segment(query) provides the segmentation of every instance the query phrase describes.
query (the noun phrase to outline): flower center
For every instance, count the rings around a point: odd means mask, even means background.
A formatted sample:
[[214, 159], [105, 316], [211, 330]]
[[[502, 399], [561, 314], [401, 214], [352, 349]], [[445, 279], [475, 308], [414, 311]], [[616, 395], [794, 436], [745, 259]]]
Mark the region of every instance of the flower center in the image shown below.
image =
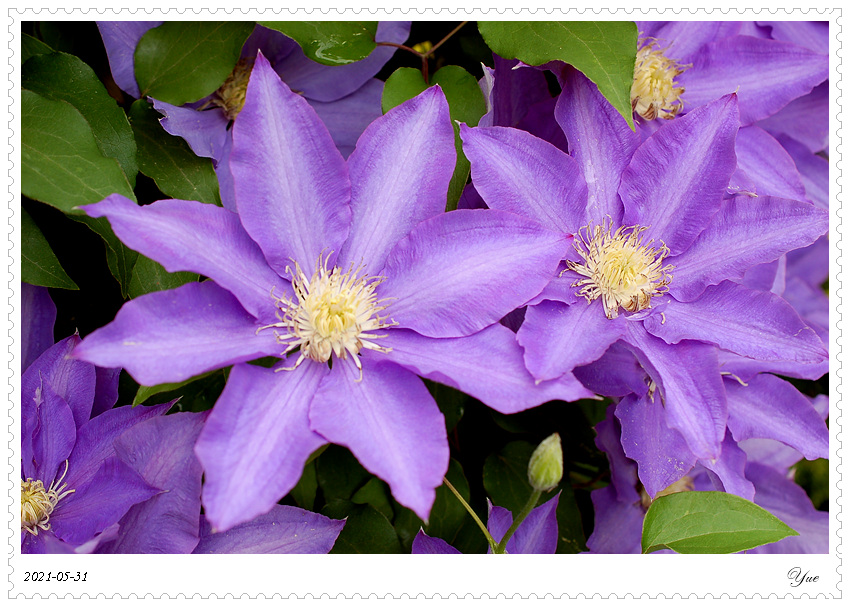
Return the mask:
[[280, 322], [262, 327], [257, 331], [268, 328], [283, 328], [286, 332], [274, 331], [278, 342], [286, 346], [283, 356], [300, 347], [300, 355], [294, 366], [285, 370], [293, 370], [306, 358], [322, 363], [327, 363], [333, 353], [342, 360], [351, 357], [363, 376], [358, 354], [362, 348], [385, 352], [391, 350], [374, 344], [372, 340], [387, 336], [370, 333], [398, 324], [377, 313], [387, 308], [386, 299], [379, 300], [375, 291], [377, 286], [383, 282], [383, 277], [356, 276], [363, 268], [355, 268], [353, 263], [345, 273], [336, 265], [329, 271], [327, 265], [328, 258], [320, 256], [314, 273], [309, 280], [296, 261], [294, 274], [287, 266], [287, 272], [291, 273], [295, 298], [275, 298], [278, 309], [276, 314]]
[[30, 478], [21, 481], [21, 530], [37, 536], [39, 528], [45, 531], [50, 530], [49, 518], [59, 501], [66, 496], [74, 492], [76, 490], [65, 490], [66, 484], [61, 484], [67, 472], [67, 460], [65, 471], [61, 477], [53, 482], [48, 489], [45, 489], [41, 480], [34, 480]]
[[253, 65], [253, 59], [240, 58], [232, 72], [221, 86], [215, 93], [210, 103], [221, 108], [229, 120], [233, 120], [241, 111], [245, 103], [245, 98], [248, 84]]
[[581, 287], [578, 294], [586, 298], [589, 303], [601, 296], [606, 317], [612, 319], [617, 317], [621, 306], [629, 312], [637, 312], [651, 307], [651, 298], [659, 296], [668, 291], [667, 286], [673, 277], [667, 273], [675, 267], [673, 265], [662, 266], [662, 261], [670, 251], [663, 243], [658, 249], [650, 247], [653, 241], [643, 244], [641, 234], [648, 228], [639, 226], [621, 227], [612, 234], [612, 226], [603, 221], [603, 225], [582, 227], [574, 242], [575, 249], [584, 260], [584, 264], [567, 261], [567, 268], [585, 277], [573, 283], [573, 287]]
[[634, 71], [634, 78], [631, 90], [631, 100], [633, 111], [646, 120], [653, 120], [658, 117], [672, 120], [683, 108], [683, 103], [680, 97], [685, 91], [684, 87], [678, 86], [674, 79], [690, 66], [682, 65], [664, 56], [663, 49], [657, 48], [657, 41], [651, 40], [638, 50]]
[[695, 489], [693, 479], [689, 476], [685, 475], [666, 488], [656, 494], [655, 498], [650, 498], [644, 487], [640, 487], [641, 504], [644, 509], [648, 509], [654, 499], [671, 494], [682, 492], [692, 491]]

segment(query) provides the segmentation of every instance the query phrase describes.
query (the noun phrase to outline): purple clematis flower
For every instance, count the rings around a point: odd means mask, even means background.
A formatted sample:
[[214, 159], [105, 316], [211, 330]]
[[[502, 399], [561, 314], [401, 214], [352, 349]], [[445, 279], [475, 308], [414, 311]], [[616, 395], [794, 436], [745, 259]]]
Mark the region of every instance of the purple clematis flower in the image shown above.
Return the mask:
[[201, 483], [203, 471], [193, 449], [208, 413], [185, 412], [150, 419], [136, 425], [114, 441], [116, 453], [151, 485], [163, 491], [145, 501], [132, 506], [112, 530], [111, 537], [101, 542], [96, 553], [217, 553], [222, 554], [245, 553], [328, 553], [346, 523], [293, 507], [276, 505], [269, 513], [222, 533], [212, 533], [211, 527], [201, 512]]
[[[204, 503], [207, 518], [217, 530], [226, 530], [266, 512], [297, 483], [308, 455], [328, 441], [349, 447], [367, 469], [388, 482], [396, 499], [425, 520], [449, 462], [443, 415], [417, 375], [457, 387], [501, 412], [515, 412], [553, 399], [574, 400], [591, 394], [569, 373], [538, 385], [524, 367], [512, 332], [494, 322], [535, 296], [550, 281], [567, 246], [566, 237], [513, 214], [489, 210], [443, 212], [455, 152], [447, 102], [437, 86], [387, 113], [366, 130], [346, 164], [311, 106], [282, 82], [261, 53], [253, 69], [244, 109], [234, 124], [231, 163], [238, 212], [194, 202], [168, 200], [141, 207], [117, 195], [84, 209], [92, 217], [106, 216], [122, 242], [174, 270], [193, 270], [212, 280], [138, 298], [124, 305], [114, 322], [86, 337], [75, 355], [98, 364], [122, 366], [143, 385], [180, 381], [210, 370], [235, 365], [195, 448], [205, 470]], [[240, 363], [265, 356], [287, 357], [272, 370]]]
[[717, 356], [717, 347], [754, 359], [814, 364], [827, 360], [827, 353], [816, 333], [779, 297], [731, 282], [752, 266], [773, 260], [787, 251], [810, 244], [827, 230], [827, 213], [808, 203], [769, 197], [723, 199], [736, 165], [735, 138], [739, 125], [736, 95], [729, 95], [668, 122], [643, 142], [585, 77], [571, 69], [554, 114], [572, 147], [570, 156], [522, 131], [504, 128], [461, 128], [464, 150], [471, 163], [474, 185], [490, 208], [514, 212], [558, 229], [574, 239], [574, 250], [567, 255], [561, 272], [529, 307], [517, 336], [528, 370], [539, 380], [550, 380], [600, 358], [618, 339], [635, 355], [652, 379], [651, 390], [659, 389], [670, 427], [681, 433], [690, 452], [701, 459], [718, 459], [726, 436], [727, 404]]
[[[549, 500], [533, 509], [517, 528], [506, 544], [506, 554], [554, 554], [557, 548], [558, 532], [556, 513], [560, 492]], [[488, 515], [487, 528], [493, 538], [497, 542], [501, 541], [513, 522], [513, 515], [509, 510], [493, 505], [488, 499]], [[442, 539], [428, 536], [421, 528], [413, 541], [412, 554], [460, 554], [460, 552]]]
[[93, 539], [120, 519], [134, 504], [144, 501], [159, 492], [117, 456], [113, 443], [116, 437], [146, 419], [163, 415], [173, 403], [150, 407], [123, 407], [107, 410], [89, 419], [97, 401], [115, 401], [111, 395], [98, 394], [97, 374], [94, 365], [71, 358], [72, 351], [80, 341], [76, 334], [47, 349], [22, 375], [22, 444], [21, 529], [22, 553], [69, 552]]

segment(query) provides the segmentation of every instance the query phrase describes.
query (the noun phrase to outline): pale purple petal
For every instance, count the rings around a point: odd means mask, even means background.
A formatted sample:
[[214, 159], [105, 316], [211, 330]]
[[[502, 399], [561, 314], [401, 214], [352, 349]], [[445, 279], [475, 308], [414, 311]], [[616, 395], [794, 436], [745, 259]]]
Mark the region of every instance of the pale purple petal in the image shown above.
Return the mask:
[[639, 502], [626, 502], [618, 500], [613, 486], [609, 486], [602, 489], [595, 490], [591, 494], [594, 510], [594, 530], [587, 540], [587, 547], [591, 553], [606, 554], [641, 554], [641, 535], [645, 512]]
[[243, 229], [236, 214], [220, 207], [191, 201], [163, 200], [149, 205], [139, 206], [120, 195], [114, 194], [97, 204], [84, 209], [92, 217], [107, 217], [115, 233], [127, 246], [159, 262], [170, 272], [191, 271], [213, 279], [218, 285], [231, 292], [248, 312], [264, 321], [275, 322], [275, 307], [271, 292], [273, 287], [278, 296], [289, 291], [289, 284], [268, 266], [261, 250]]
[[149, 419], [165, 415], [175, 401], [155, 406], [126, 406], [112, 409], [90, 420], [79, 429], [74, 450], [69, 459], [69, 472], [65, 480], [69, 483], [69, 488], [84, 487], [90, 483], [106, 459], [115, 455], [113, 443], [116, 438], [139, 423]]
[[23, 374], [21, 380], [22, 395], [24, 399], [31, 399], [42, 382], [49, 384], [55, 393], [67, 403], [73, 413], [77, 428], [88, 420], [91, 414], [96, 388], [96, 372], [93, 365], [71, 358], [81, 339], [75, 334], [58, 342], [46, 350]]
[[700, 296], [709, 285], [716, 285], [724, 280], [742, 278], [746, 270], [753, 266], [774, 260], [787, 251], [811, 244], [828, 229], [828, 213], [807, 203], [770, 197], [750, 198], [746, 196], [739, 196], [724, 202], [720, 210], [688, 249], [680, 255], [664, 260], [673, 265], [670, 293], [679, 301], [691, 301]]
[[640, 145], [623, 174], [619, 192], [625, 207], [623, 224], [649, 226], [644, 235], [644, 242], [653, 239], [666, 243], [672, 255], [682, 253], [709, 223], [712, 216], [720, 207], [723, 193], [736, 166], [734, 146], [738, 123], [736, 95], [729, 95], [667, 123]]
[[786, 136], [802, 143], [813, 154], [824, 150], [828, 147], [829, 133], [829, 82], [825, 81], [814, 88], [811, 93], [798, 97], [776, 113], [756, 123], [762, 128], [773, 134], [777, 137]]
[[206, 516], [215, 529], [224, 531], [266, 512], [298, 483], [308, 456], [327, 441], [310, 429], [308, 411], [310, 403], [328, 369], [307, 359], [295, 371], [275, 370], [249, 365], [237, 365], [232, 369], [226, 386], [215, 406], [197, 443], [196, 452], [204, 468], [205, 480], [203, 499]]
[[464, 151], [470, 162], [473, 183], [489, 208], [515, 213], [537, 221], [546, 226], [567, 233], [574, 233], [582, 226], [587, 200], [587, 188], [579, 166], [572, 158], [551, 144], [523, 131], [506, 127], [470, 128], [462, 125], [460, 130]]
[[[70, 456], [76, 440], [76, 428], [71, 410], [66, 401], [55, 393], [48, 382], [44, 382], [35, 392], [36, 415], [34, 432], [32, 433], [31, 450], [25, 449], [22, 457], [23, 471], [27, 478], [41, 481], [48, 488], [55, 478], [61, 477], [64, 473], [64, 463]], [[32, 454], [31, 461], [26, 456], [27, 451]]]
[[752, 483], [745, 478], [745, 469], [747, 462], [747, 457], [745, 452], [741, 450], [728, 431], [723, 442], [720, 456], [715, 460], [700, 460], [700, 464], [706, 468], [712, 481], [719, 484], [718, 489], [752, 501], [754, 496], [755, 490]]
[[601, 357], [609, 346], [625, 334], [627, 320], [622, 316], [615, 319], [606, 318], [600, 301], [588, 303], [581, 301], [569, 306], [559, 302], [545, 301], [527, 309], [525, 321], [517, 333], [517, 340], [524, 350], [524, 359], [526, 367], [537, 380], [554, 379], [578, 366], [588, 364]]
[[497, 324], [464, 338], [436, 339], [422, 336], [412, 331], [399, 329], [390, 331], [386, 339], [376, 340], [382, 346], [391, 348], [391, 352], [385, 355], [386, 359], [404, 367], [428, 379], [454, 387], [468, 394], [501, 413], [510, 414], [553, 400], [569, 401], [594, 397], [569, 373], [555, 381], [537, 383], [523, 365], [522, 352], [512, 331]]
[[116, 84], [125, 92], [135, 98], [140, 98], [140, 92], [135, 78], [134, 67], [134, 53], [138, 43], [147, 31], [162, 24], [162, 21], [123, 21], [111, 22], [101, 21], [97, 23], [106, 50], [112, 76]]
[[828, 354], [816, 333], [803, 322], [791, 306], [779, 297], [769, 292], [755, 291], [728, 281], [707, 288], [701, 297], [690, 303], [681, 303], [671, 298], [665, 312], [665, 322], [654, 316], [645, 320], [644, 325], [649, 332], [670, 344], [678, 343], [684, 339], [702, 340], [747, 357], [770, 361], [793, 361], [805, 363], [821, 363]]
[[95, 367], [96, 375], [96, 383], [95, 396], [91, 414], [93, 418], [114, 407], [118, 399], [119, 393], [118, 391], [121, 368], [111, 368]]
[[825, 234], [812, 245], [803, 249], [791, 251], [787, 256], [787, 272], [789, 276], [796, 276], [810, 285], [819, 288], [829, 277], [829, 238]]
[[647, 375], [633, 354], [620, 342], [614, 342], [599, 359], [588, 365], [575, 368], [573, 372], [578, 380], [593, 392], [606, 396], [622, 397], [632, 392], [638, 393], [646, 389], [646, 383]]
[[724, 350], [718, 352], [722, 370], [732, 373], [746, 383], [757, 374], [763, 372], [776, 373], [781, 375], [803, 379], [817, 380], [829, 371], [829, 358], [824, 359], [816, 363], [802, 363], [794, 361], [766, 361], [749, 358]]
[[169, 134], [183, 138], [197, 156], [213, 159], [217, 162], [223, 160], [223, 150], [226, 140], [230, 139], [230, 134], [227, 130], [229, 119], [218, 107], [212, 107], [208, 110], [200, 111], [190, 106], [176, 106], [151, 98], [154, 108], [165, 116], [159, 120], [163, 128]]
[[29, 533], [22, 533], [22, 537], [21, 554], [75, 554], [74, 547], [56, 537], [51, 531], [47, 532], [40, 532], [35, 536]]
[[337, 251], [347, 236], [350, 219], [348, 171], [344, 161], [323, 124], [304, 98], [294, 93], [279, 78], [263, 55], [259, 54], [253, 68], [244, 106], [233, 126], [233, 147], [230, 162], [239, 217], [245, 229], [260, 246], [270, 266], [283, 276], [294, 259], [309, 274], [323, 251]]
[[696, 457], [710, 459], [718, 457], [725, 432], [727, 413], [725, 393], [717, 359], [716, 348], [694, 341], [685, 341], [672, 346], [649, 334], [637, 323], [629, 323], [629, 332], [625, 339], [641, 363], [660, 389], [666, 410], [668, 426], [681, 432]]
[[265, 356], [279, 355], [285, 347], [277, 343], [272, 330], [257, 331], [260, 326], [229, 292], [210, 281], [190, 283], [173, 290], [156, 292], [133, 299], [124, 305], [113, 322], [89, 335], [75, 350], [74, 357], [105, 367], [123, 367], [142, 385], [151, 386], [163, 383], [178, 382], [211, 370]]
[[111, 552], [137, 554], [189, 554], [199, 542], [199, 519], [201, 508], [201, 481], [203, 470], [192, 449], [208, 414], [186, 412], [151, 419], [137, 425], [120, 436], [115, 442], [115, 449], [118, 456], [135, 470], [151, 485], [164, 491], [148, 500], [134, 506], [122, 517], [117, 542], [111, 546]]
[[830, 25], [828, 21], [759, 21], [758, 25], [770, 26], [772, 38], [802, 46], [822, 54], [829, 54], [829, 29]]
[[435, 496], [435, 490], [441, 483], [448, 466], [449, 454], [444, 418], [422, 382], [412, 373], [392, 363], [374, 361], [368, 356], [362, 356], [362, 380], [358, 382], [359, 374], [353, 363], [338, 363], [322, 383], [310, 408], [311, 427], [331, 442], [348, 447], [366, 469], [388, 483], [396, 501], [412, 510], [422, 519], [427, 521]]
[[[379, 72], [384, 65], [395, 54], [396, 48], [391, 46], [378, 46], [364, 59], [347, 65], [331, 66], [323, 65], [308, 59], [300, 48], [296, 48], [282, 61], [276, 64], [275, 68], [285, 82], [295, 90], [302, 92], [308, 99], [326, 102], [335, 100], [350, 94]], [[398, 44], [405, 42], [409, 34], [411, 21], [383, 21], [379, 23], [375, 38], [376, 42], [390, 42]]]
[[568, 246], [566, 237], [520, 216], [494, 210], [461, 210], [440, 215], [421, 223], [392, 249], [382, 273], [387, 279], [380, 289], [381, 297], [396, 297], [386, 312], [402, 327], [410, 328], [430, 337], [456, 337], [473, 333], [497, 321], [512, 310], [523, 305], [542, 290], [551, 279]]
[[787, 281], [782, 296], [788, 303], [792, 305], [802, 319], [818, 333], [825, 345], [828, 343], [829, 313], [829, 300], [827, 295], [820, 287], [816, 287], [793, 275]]
[[736, 92], [739, 98], [741, 125], [747, 125], [767, 117], [776, 112], [793, 100], [808, 93], [828, 77], [828, 57], [789, 43], [746, 36], [736, 36], [707, 44], [698, 54], [690, 59], [693, 65], [680, 76], [678, 81], [685, 87], [685, 94], [689, 109], [708, 103], [725, 94]]
[[380, 271], [390, 250], [420, 222], [444, 212], [449, 182], [452, 176], [456, 155], [453, 130], [450, 121], [448, 104], [440, 87], [431, 87], [416, 97], [396, 107], [370, 125], [360, 138], [349, 160], [352, 220], [349, 238], [340, 253], [338, 264], [343, 265], [364, 263], [368, 272], [373, 275]]
[[412, 543], [412, 554], [462, 554], [442, 539], [429, 536], [420, 528]]
[[645, 392], [642, 396], [632, 395], [627, 396], [618, 403], [615, 413], [621, 424], [621, 443], [626, 456], [635, 461], [638, 466], [638, 477], [651, 498], [683, 477], [696, 464], [696, 459], [680, 432], [668, 426], [666, 412], [658, 395], [651, 401]]
[[372, 79], [351, 94], [336, 101], [324, 102], [309, 100], [310, 104], [316, 112], [329, 131], [334, 142], [343, 156], [348, 158], [354, 149], [358, 139], [368, 125], [381, 116], [381, 102], [384, 84], [382, 80]]
[[808, 148], [794, 139], [784, 135], [776, 137], [793, 159], [801, 177], [808, 199], [820, 208], [829, 209], [829, 160], [820, 155], [812, 153]]
[[728, 426], [737, 442], [752, 438], [768, 438], [780, 441], [794, 448], [809, 460], [829, 457], [829, 431], [823, 420], [810, 401], [788, 382], [769, 374], [761, 374], [748, 381], [748, 386], [743, 386], [737, 381], [727, 378], [725, 382], [728, 402], [729, 414]]
[[[55, 535], [70, 544], [77, 545], [87, 542], [97, 534], [116, 522], [135, 504], [147, 500], [161, 491], [149, 485], [131, 468], [116, 457], [108, 457], [86, 487], [77, 487], [75, 492], [61, 500], [51, 516], [50, 523]], [[69, 485], [68, 489], [75, 489]]]
[[[744, 274], [743, 278], [734, 280], [749, 288], [762, 291], [770, 291], [781, 296], [785, 287], [785, 276], [786, 272], [785, 255], [772, 262], [764, 263], [750, 267]], [[679, 297], [680, 302], [686, 298]]]
[[669, 22], [638, 22], [638, 26], [642, 36], [657, 38], [665, 50], [665, 55], [683, 63], [688, 63], [691, 57], [697, 53], [705, 44], [738, 34], [741, 28], [741, 22], [705, 21], [673, 21]]
[[747, 454], [748, 463], [756, 462], [773, 468], [777, 470], [788, 471], [791, 467], [802, 459], [801, 455], [797, 450], [782, 443], [771, 439], [748, 439], [738, 443], [740, 448]]
[[640, 135], [631, 129], [623, 118], [599, 92], [597, 86], [576, 70], [571, 69], [555, 109], [555, 116], [566, 136], [571, 153], [581, 168], [588, 188], [588, 203], [585, 215], [578, 218], [579, 226], [593, 221], [597, 224], [607, 217], [618, 224], [623, 215], [623, 204], [618, 193], [622, 174], [640, 143]]
[[773, 196], [795, 200], [806, 200], [806, 191], [800, 175], [793, 160], [783, 146], [771, 135], [757, 126], [750, 126], [739, 129], [735, 149], [738, 161], [738, 167], [745, 171], [755, 184], [758, 196]]
[[53, 330], [56, 317], [56, 308], [46, 287], [33, 286], [26, 283], [21, 283], [21, 372], [25, 371], [44, 351], [54, 344]]
[[202, 516], [200, 530], [200, 541], [194, 551], [195, 554], [326, 554], [331, 550], [346, 521], [330, 519], [322, 515], [290, 506], [275, 505], [271, 511], [256, 518], [224, 532], [214, 533], [210, 524]]

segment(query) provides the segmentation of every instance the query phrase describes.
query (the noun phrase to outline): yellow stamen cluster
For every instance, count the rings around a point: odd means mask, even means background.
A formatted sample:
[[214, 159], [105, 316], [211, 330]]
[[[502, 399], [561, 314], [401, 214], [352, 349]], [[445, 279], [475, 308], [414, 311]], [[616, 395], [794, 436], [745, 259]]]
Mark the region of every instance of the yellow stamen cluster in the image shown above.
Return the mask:
[[590, 303], [601, 296], [606, 317], [612, 320], [618, 316], [620, 306], [630, 312], [637, 312], [651, 307], [651, 298], [665, 294], [672, 276], [667, 273], [673, 269], [672, 265], [662, 266], [662, 261], [670, 250], [663, 244], [657, 249], [650, 246], [653, 241], [643, 244], [641, 234], [648, 228], [639, 226], [621, 227], [612, 234], [612, 226], [604, 222], [600, 225], [582, 228], [574, 241], [574, 247], [585, 263], [567, 262], [567, 268], [587, 278], [577, 280], [572, 286], [581, 288], [578, 293]]
[[671, 494], [682, 492], [693, 491], [694, 489], [694, 483], [692, 478], [686, 475], [656, 494], [655, 498], [651, 498], [642, 486], [640, 490], [641, 504], [644, 509], [648, 509], [654, 499]]
[[658, 49], [656, 40], [651, 40], [638, 50], [634, 71], [634, 78], [631, 90], [631, 100], [633, 111], [646, 120], [653, 120], [658, 117], [665, 119], [673, 119], [683, 108], [683, 103], [680, 97], [685, 91], [684, 87], [678, 86], [674, 79], [688, 67], [664, 56], [664, 49]]
[[370, 341], [387, 336], [369, 333], [398, 324], [377, 313], [387, 308], [386, 299], [379, 300], [375, 291], [377, 286], [383, 282], [383, 277], [356, 276], [364, 268], [351, 265], [345, 274], [337, 265], [329, 271], [327, 265], [328, 258], [320, 256], [312, 278], [307, 278], [296, 261], [294, 273], [287, 268], [293, 279], [292, 283], [296, 299], [288, 297], [278, 298], [274, 296], [278, 310], [276, 314], [280, 322], [265, 326], [260, 329], [275, 328], [285, 329], [286, 333], [275, 331], [278, 342], [287, 346], [284, 355], [300, 347], [300, 355], [295, 364], [285, 370], [295, 369], [306, 358], [325, 364], [333, 354], [345, 361], [350, 355], [362, 376], [362, 368], [358, 355], [362, 348], [385, 352], [391, 351]]
[[247, 88], [254, 61], [250, 59], [241, 58], [237, 63], [233, 71], [219, 89], [215, 93], [210, 103], [221, 108], [229, 120], [234, 120], [244, 107]]
[[53, 482], [46, 490], [41, 480], [34, 480], [30, 478], [21, 481], [21, 531], [25, 531], [33, 535], [38, 535], [38, 529], [46, 531], [50, 529], [49, 518], [60, 500], [76, 490], [65, 490], [67, 485], [61, 483], [67, 472], [67, 460], [65, 471], [61, 477]]

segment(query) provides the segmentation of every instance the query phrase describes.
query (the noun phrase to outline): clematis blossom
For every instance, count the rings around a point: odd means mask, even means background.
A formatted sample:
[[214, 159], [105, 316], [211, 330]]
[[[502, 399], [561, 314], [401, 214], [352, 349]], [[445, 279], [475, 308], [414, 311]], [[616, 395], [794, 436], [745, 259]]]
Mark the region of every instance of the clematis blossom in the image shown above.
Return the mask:
[[[308, 455], [328, 441], [348, 447], [367, 469], [388, 482], [396, 499], [426, 520], [448, 464], [448, 447], [443, 417], [418, 375], [456, 387], [502, 412], [515, 412], [553, 399], [574, 400], [591, 394], [569, 373], [539, 385], [525, 369], [513, 333], [495, 322], [537, 295], [554, 274], [567, 246], [566, 237], [513, 214], [490, 210], [443, 211], [455, 153], [447, 103], [441, 90], [435, 86], [376, 120], [363, 134], [346, 164], [312, 107], [278, 78], [267, 60], [259, 53], [248, 87], [245, 105], [233, 128], [233, 152], [230, 163], [238, 212], [190, 201], [167, 200], [140, 207], [117, 194], [84, 209], [91, 217], [106, 217], [126, 245], [160, 262], [170, 271], [191, 270], [212, 279], [128, 301], [112, 323], [86, 337], [74, 355], [93, 363], [123, 367], [142, 385], [181, 381], [213, 369], [234, 365], [224, 390], [199, 437], [196, 450], [205, 472], [204, 508], [211, 525], [221, 532], [266, 512], [297, 483]], [[272, 369], [242, 363], [267, 355], [283, 359]]]
[[465, 152], [471, 163], [474, 186], [490, 208], [513, 212], [557, 228], [574, 240], [574, 249], [564, 257], [563, 270], [530, 305], [517, 335], [529, 371], [539, 380], [551, 380], [600, 358], [613, 343], [621, 341], [651, 377], [650, 391], [665, 404], [668, 425], [682, 434], [689, 450], [700, 459], [718, 459], [726, 436], [727, 404], [718, 361], [717, 347], [754, 359], [816, 364], [828, 359], [820, 339], [782, 298], [734, 283], [749, 267], [776, 259], [783, 253], [812, 243], [827, 230], [827, 213], [808, 203], [771, 197], [739, 196], [724, 200], [725, 190], [736, 167], [735, 138], [739, 124], [736, 95], [728, 95], [666, 123], [643, 142], [585, 77], [571, 70], [554, 113], [570, 144], [570, 155], [522, 131], [505, 128], [460, 128]]

